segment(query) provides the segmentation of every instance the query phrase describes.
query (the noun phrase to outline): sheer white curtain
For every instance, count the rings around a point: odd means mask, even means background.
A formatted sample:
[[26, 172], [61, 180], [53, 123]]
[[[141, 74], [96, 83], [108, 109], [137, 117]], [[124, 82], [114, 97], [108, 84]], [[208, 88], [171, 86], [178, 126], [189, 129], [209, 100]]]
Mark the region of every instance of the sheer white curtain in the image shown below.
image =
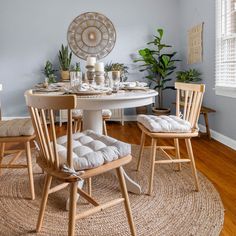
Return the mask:
[[[216, 0], [216, 90], [220, 90], [225, 88], [227, 90], [232, 90], [236, 89], [236, 0]], [[227, 95], [226, 93], [221, 95]]]

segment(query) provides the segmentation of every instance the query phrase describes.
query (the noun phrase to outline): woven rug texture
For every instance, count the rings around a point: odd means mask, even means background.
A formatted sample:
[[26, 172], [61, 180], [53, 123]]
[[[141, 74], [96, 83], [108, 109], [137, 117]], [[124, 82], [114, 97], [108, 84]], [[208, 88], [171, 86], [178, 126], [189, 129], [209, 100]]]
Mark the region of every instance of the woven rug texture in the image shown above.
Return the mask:
[[[133, 160], [125, 168], [129, 176], [134, 180], [141, 185], [143, 193], [141, 195], [129, 194], [134, 220], [137, 230], [137, 236], [188, 236], [192, 235], [207, 236], [214, 236], [219, 235], [223, 226], [224, 216], [224, 209], [219, 195], [211, 182], [204, 176], [200, 173], [198, 173], [201, 188], [200, 192], [194, 192], [194, 184], [191, 171], [189, 164], [184, 164], [181, 172], [174, 171], [171, 165], [160, 165], [155, 167], [154, 186], [154, 193], [151, 197], [145, 194], [148, 189], [148, 184], [150, 165], [150, 148], [145, 149], [142, 167], [140, 172], [135, 172], [139, 147], [133, 144], [132, 148]], [[34, 177], [36, 196], [36, 201], [29, 200], [30, 194], [27, 169], [3, 170], [0, 179], [0, 236], [31, 235], [43, 236], [47, 235], [58, 236], [67, 235], [68, 213], [65, 209], [66, 202], [69, 191], [66, 189], [50, 195], [48, 201], [42, 229], [41, 233], [35, 234], [34, 232], [38, 215], [44, 180], [44, 176], [35, 162], [35, 156], [33, 152]], [[127, 220], [123, 205], [121, 204], [76, 222], [76, 235], [83, 236], [125, 236], [130, 234]], [[100, 203], [120, 196], [119, 186], [116, 177], [111, 173], [106, 173], [92, 179], [92, 183], [93, 195]], [[92, 206], [87, 204], [85, 200], [80, 199], [77, 206], [77, 213]], [[24, 160], [24, 155], [19, 159]], [[59, 183], [53, 181], [54, 185]]]

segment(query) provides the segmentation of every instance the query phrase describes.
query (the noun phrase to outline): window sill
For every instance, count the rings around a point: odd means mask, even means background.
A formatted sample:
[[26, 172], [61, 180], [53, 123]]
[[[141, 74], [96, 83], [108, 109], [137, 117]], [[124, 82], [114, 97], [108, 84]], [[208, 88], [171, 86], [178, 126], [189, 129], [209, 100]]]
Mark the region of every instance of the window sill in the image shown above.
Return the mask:
[[236, 87], [217, 87], [217, 86], [213, 89], [215, 90], [215, 94], [221, 96], [230, 97], [232, 98], [236, 98]]

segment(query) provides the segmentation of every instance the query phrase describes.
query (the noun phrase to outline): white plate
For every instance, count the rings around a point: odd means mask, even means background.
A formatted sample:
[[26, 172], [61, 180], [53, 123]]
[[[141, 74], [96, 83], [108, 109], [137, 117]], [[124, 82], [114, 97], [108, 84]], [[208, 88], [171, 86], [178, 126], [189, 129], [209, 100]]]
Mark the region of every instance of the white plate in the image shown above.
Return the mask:
[[58, 88], [38, 88], [33, 90], [35, 92], [57, 92], [61, 90]]
[[149, 89], [148, 87], [129, 87], [127, 86], [122, 89], [127, 90], [145, 90], [145, 91]]
[[100, 95], [104, 93], [103, 91], [98, 91], [98, 90], [96, 91], [92, 90], [92, 91], [86, 90], [88, 91], [74, 91], [71, 93], [78, 95]]

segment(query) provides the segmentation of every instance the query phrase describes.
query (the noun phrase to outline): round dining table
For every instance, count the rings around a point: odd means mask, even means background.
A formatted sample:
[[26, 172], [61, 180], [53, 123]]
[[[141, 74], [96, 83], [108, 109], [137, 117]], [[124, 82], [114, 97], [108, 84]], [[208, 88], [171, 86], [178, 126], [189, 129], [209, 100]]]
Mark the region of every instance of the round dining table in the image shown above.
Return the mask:
[[[77, 109], [83, 109], [83, 130], [89, 129], [93, 130], [98, 133], [102, 134], [103, 127], [102, 114], [102, 109], [120, 109], [136, 107], [143, 106], [151, 104], [155, 102], [155, 97], [159, 94], [155, 90], [148, 89], [144, 89], [140, 90], [121, 90], [116, 93], [112, 93], [111, 95], [85, 96], [77, 96]], [[141, 186], [131, 179], [124, 171], [124, 176], [126, 181], [127, 189], [130, 192], [137, 194], [141, 194]]]

